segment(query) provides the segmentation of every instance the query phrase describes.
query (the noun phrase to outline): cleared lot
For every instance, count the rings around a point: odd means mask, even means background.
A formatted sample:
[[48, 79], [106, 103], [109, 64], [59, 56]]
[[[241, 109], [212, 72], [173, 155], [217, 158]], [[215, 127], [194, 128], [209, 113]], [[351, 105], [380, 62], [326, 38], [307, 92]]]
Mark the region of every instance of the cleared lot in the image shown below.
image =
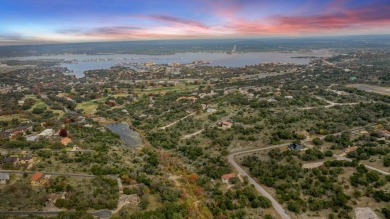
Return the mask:
[[352, 87], [357, 89], [365, 91], [379, 94], [383, 95], [390, 96], [390, 88], [388, 87], [382, 87], [370, 85], [360, 84], [350, 84], [352, 85], [348, 85], [348, 87]]

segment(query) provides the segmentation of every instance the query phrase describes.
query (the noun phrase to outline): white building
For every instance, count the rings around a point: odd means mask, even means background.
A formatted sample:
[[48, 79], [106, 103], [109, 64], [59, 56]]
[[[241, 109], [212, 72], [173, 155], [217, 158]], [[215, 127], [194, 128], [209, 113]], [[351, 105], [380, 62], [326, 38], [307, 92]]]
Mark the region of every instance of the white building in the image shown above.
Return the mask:
[[46, 129], [37, 135], [40, 137], [49, 137], [54, 135], [55, 133], [54, 129]]
[[6, 184], [9, 179], [9, 174], [7, 173], [0, 173], [0, 184]]

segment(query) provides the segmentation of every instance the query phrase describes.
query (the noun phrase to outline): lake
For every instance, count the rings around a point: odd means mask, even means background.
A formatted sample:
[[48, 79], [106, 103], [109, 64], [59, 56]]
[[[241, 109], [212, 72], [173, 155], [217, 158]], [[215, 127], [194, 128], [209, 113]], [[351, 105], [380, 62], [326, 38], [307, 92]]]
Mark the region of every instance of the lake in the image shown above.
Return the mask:
[[121, 139], [124, 143], [130, 147], [136, 147], [142, 145], [142, 139], [137, 131], [136, 131], [129, 127], [128, 123], [112, 123], [114, 124], [109, 124], [104, 127], [108, 128], [111, 131], [119, 135]]
[[297, 52], [254, 52], [229, 54], [225, 53], [179, 53], [167, 55], [148, 55], [126, 54], [112, 54], [96, 55], [72, 54], [45, 56], [37, 56], [23, 57], [5, 58], [9, 60], [28, 60], [51, 59], [63, 59], [67, 61], [73, 60], [73, 62], [62, 63], [61, 66], [70, 69], [75, 76], [79, 78], [84, 77], [84, 71], [98, 69], [106, 69], [124, 62], [129, 63], [135, 63], [154, 62], [158, 64], [178, 63], [183, 64], [190, 63], [197, 60], [206, 61], [210, 62], [209, 66], [242, 67], [261, 63], [278, 62], [283, 63], [308, 64], [311, 60], [311, 58], [293, 58], [296, 57], [327, 57], [331, 55], [327, 50], [319, 50], [305, 53]]

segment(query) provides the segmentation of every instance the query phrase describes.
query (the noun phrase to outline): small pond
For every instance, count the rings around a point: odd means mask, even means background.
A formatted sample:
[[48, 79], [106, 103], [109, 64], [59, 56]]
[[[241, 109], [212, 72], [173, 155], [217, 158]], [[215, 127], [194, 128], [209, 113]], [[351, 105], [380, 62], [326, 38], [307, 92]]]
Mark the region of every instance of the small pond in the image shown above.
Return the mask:
[[129, 127], [128, 123], [112, 123], [114, 124], [109, 124], [105, 126], [107, 128], [113, 132], [119, 135], [120, 135], [121, 140], [125, 142], [124, 143], [130, 147], [136, 147], [142, 145], [142, 139], [137, 131]]

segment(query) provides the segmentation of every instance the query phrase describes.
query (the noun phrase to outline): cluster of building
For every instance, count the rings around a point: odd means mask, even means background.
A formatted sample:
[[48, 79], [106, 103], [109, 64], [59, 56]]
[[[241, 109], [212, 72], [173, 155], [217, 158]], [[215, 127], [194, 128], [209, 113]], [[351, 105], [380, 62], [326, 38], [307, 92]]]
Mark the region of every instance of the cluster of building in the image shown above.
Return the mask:
[[[48, 182], [50, 178], [50, 175], [47, 175], [42, 172], [36, 172], [38, 173], [34, 173], [31, 177], [31, 186], [42, 186], [47, 185]], [[7, 173], [0, 172], [0, 184], [7, 184], [10, 179], [10, 175], [11, 174]]]
[[13, 139], [22, 136], [24, 136], [32, 132], [33, 131], [33, 127], [30, 125], [21, 125], [23, 126], [19, 126], [16, 128], [10, 129], [3, 131], [0, 132], [0, 138], [8, 138]]
[[11, 165], [16, 167], [20, 167], [22, 166], [27, 168], [25, 169], [29, 169], [33, 166], [34, 162], [34, 158], [33, 155], [29, 154], [25, 155], [19, 156], [7, 156], [3, 158], [0, 162], [1, 165], [6, 164]]

